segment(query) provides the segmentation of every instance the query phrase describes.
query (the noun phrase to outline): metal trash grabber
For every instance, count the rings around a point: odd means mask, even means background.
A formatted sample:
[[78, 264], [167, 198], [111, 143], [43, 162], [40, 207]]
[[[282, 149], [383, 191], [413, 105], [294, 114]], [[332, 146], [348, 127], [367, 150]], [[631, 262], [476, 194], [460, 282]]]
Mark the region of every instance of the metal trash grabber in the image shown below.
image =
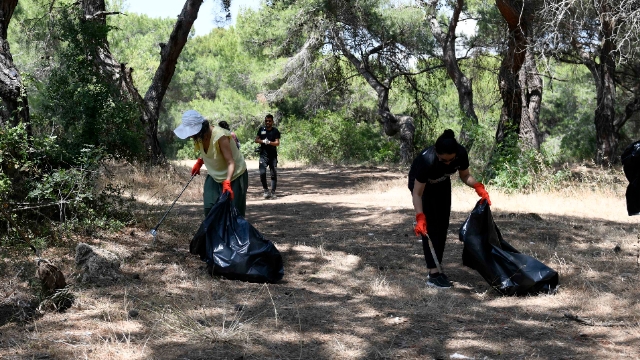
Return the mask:
[[427, 239], [428, 243], [431, 253], [433, 259], [435, 263], [439, 273], [441, 274], [443, 273], [440, 263], [439, 263], [431, 240], [427, 233], [425, 236]]
[[157, 235], [157, 230], [160, 225], [164, 220], [175, 204], [180, 197], [197, 174], [195, 174], [191, 176], [191, 177], [170, 207], [165, 213], [155, 227], [150, 230], [150, 234], [153, 236], [153, 240], [152, 244], [155, 244], [156, 239]]

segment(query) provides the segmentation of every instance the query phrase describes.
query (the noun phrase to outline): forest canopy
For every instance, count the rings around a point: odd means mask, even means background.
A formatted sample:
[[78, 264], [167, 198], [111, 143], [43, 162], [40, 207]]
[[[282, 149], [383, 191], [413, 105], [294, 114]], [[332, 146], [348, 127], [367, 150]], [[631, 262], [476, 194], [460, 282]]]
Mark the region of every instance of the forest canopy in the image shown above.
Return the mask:
[[[551, 186], [566, 178], [566, 164], [588, 162], [604, 166], [616, 165], [625, 146], [640, 136], [640, 60], [636, 45], [640, 34], [638, 1], [508, 1], [367, 0], [355, 3], [336, 0], [264, 1], [258, 9], [245, 9], [232, 25], [222, 23], [207, 34], [195, 37], [192, 26], [203, 1], [187, 0], [179, 17], [160, 19], [127, 12], [120, 1], [88, 0], [13, 0], [1, 2], [0, 65], [0, 200], [5, 218], [25, 217], [34, 206], [40, 215], [59, 221], [71, 218], [81, 220], [97, 200], [95, 183], [101, 162], [108, 159], [152, 165], [165, 164], [168, 160], [194, 158], [193, 145], [172, 135], [184, 111], [195, 108], [214, 123], [225, 120], [239, 137], [245, 157], [253, 157], [255, 131], [267, 113], [273, 114], [283, 139], [280, 151], [282, 158], [313, 163], [409, 164], [418, 151], [432, 144], [444, 129], [452, 128], [471, 155], [472, 165], [484, 182], [508, 189], [528, 190], [537, 186]], [[217, 10], [228, 12], [230, 1], [218, 1]], [[117, 198], [118, 191], [109, 188], [102, 196]]]

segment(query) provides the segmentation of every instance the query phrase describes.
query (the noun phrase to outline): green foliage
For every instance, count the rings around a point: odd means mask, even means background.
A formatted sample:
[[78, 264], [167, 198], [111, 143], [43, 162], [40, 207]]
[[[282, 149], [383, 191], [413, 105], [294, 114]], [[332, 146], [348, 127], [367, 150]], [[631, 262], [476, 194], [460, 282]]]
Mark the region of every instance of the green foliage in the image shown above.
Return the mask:
[[554, 67], [555, 76], [561, 80], [547, 83], [543, 92], [543, 98], [540, 119], [540, 130], [548, 136], [542, 146], [542, 151], [551, 162], [556, 163], [579, 161], [592, 158], [595, 153], [595, 127], [593, 121], [596, 104], [595, 89], [591, 75], [585, 66], [579, 66], [562, 64]]
[[[24, 124], [13, 128], [0, 128], [0, 205], [2, 209], [0, 217], [5, 218], [10, 215], [11, 221], [18, 229], [12, 228], [11, 232], [4, 228], [0, 229], [0, 240], [6, 244], [24, 241], [23, 236], [28, 236], [31, 243], [39, 247], [45, 247], [49, 241], [57, 237], [51, 235], [60, 224], [67, 229], [115, 228], [132, 221], [132, 216], [127, 207], [131, 200], [123, 195], [123, 189], [107, 185], [99, 187], [100, 165], [106, 155], [103, 148], [85, 147], [76, 155], [66, 154], [54, 137], [28, 137]], [[71, 159], [71, 162], [61, 161], [60, 158]]]
[[180, 160], [189, 159], [195, 159], [199, 157], [199, 153], [195, 148], [194, 144], [192, 140], [187, 140], [186, 142], [184, 141], [180, 141], [181, 144], [182, 142], [182, 147], [177, 151], [176, 158]]
[[286, 125], [279, 128], [282, 135], [282, 144], [279, 151], [285, 158], [313, 163], [337, 163], [366, 162], [371, 163], [394, 162], [398, 160], [398, 142], [392, 139], [381, 137], [378, 126], [363, 122], [359, 123], [339, 113], [320, 113], [316, 117], [306, 120], [287, 119]]
[[57, 136], [64, 153], [76, 156], [87, 145], [102, 147], [110, 154], [131, 159], [144, 155], [142, 126], [139, 120], [139, 114], [135, 104], [122, 96], [116, 84], [112, 82], [109, 75], [102, 72], [96, 62], [100, 57], [99, 50], [110, 28], [90, 22], [79, 22], [79, 10], [74, 7], [63, 7], [60, 11], [57, 26], [60, 31], [56, 34], [62, 44], [56, 61], [42, 92], [42, 112], [36, 125], [41, 129], [49, 129]]
[[538, 189], [549, 189], [555, 187], [569, 179], [571, 173], [566, 170], [555, 170], [545, 159], [543, 154], [533, 149], [524, 148], [520, 142], [517, 135], [510, 131], [509, 134], [496, 150], [489, 166], [485, 172], [485, 178], [490, 179], [488, 183], [509, 192], [518, 191], [530, 191]]

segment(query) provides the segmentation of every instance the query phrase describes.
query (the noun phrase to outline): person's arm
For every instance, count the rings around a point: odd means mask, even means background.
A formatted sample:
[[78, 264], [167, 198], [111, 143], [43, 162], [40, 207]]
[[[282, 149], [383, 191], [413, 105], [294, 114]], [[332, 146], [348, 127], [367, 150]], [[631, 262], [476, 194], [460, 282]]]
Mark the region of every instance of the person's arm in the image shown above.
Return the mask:
[[222, 154], [227, 164], [227, 173], [226, 180], [230, 181], [233, 174], [235, 170], [235, 164], [232, 153], [229, 137], [223, 135], [218, 141], [219, 146]]
[[461, 181], [470, 187], [474, 187], [474, 186], [477, 182], [477, 181], [471, 174], [469, 168], [467, 168], [467, 169], [459, 171], [459, 174]]
[[276, 147], [280, 145], [280, 140], [279, 138], [275, 140], [268, 143], [270, 144], [267, 145], [275, 146], [276, 146]]
[[257, 136], [256, 137], [254, 141], [256, 143], [262, 144], [264, 142], [259, 138], [261, 137]]
[[485, 201], [490, 205], [492, 204], [490, 200], [489, 195], [482, 183], [477, 181], [470, 173], [469, 169], [459, 171], [460, 178], [462, 182], [475, 189], [476, 193]]
[[422, 183], [417, 180], [414, 180], [414, 186], [412, 194], [412, 200], [414, 208], [416, 214], [423, 213], [423, 210], [422, 197], [425, 187], [426, 183]]
[[414, 207], [416, 214], [416, 222], [414, 228], [414, 232], [417, 236], [421, 236], [426, 235], [428, 230], [427, 227], [426, 217], [423, 211], [422, 197], [425, 187], [426, 183], [422, 183], [417, 180], [414, 180], [414, 187], [412, 193], [412, 199]]

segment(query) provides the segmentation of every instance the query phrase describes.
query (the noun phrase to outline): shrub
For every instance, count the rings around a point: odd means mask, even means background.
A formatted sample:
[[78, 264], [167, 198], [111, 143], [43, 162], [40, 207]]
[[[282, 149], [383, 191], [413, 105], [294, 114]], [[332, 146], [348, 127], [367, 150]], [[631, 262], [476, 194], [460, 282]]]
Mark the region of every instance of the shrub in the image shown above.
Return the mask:
[[398, 161], [399, 148], [398, 141], [382, 134], [378, 125], [364, 122], [358, 123], [351, 119], [345, 117], [340, 113], [323, 112], [311, 119], [305, 120], [286, 119], [279, 129], [283, 138], [280, 153], [287, 159], [317, 163], [369, 162], [376, 163], [394, 162]]
[[[122, 189], [107, 185], [99, 188], [100, 166], [106, 155], [103, 148], [87, 146], [76, 155], [65, 153], [57, 143], [55, 137], [29, 137], [23, 124], [16, 127], [0, 129], [0, 205], [2, 209], [0, 216], [11, 224], [11, 228], [0, 228], [3, 243], [15, 243], [15, 240], [28, 241], [34, 245], [43, 247], [57, 236], [51, 236], [57, 226], [62, 225], [66, 229], [78, 229], [79, 227], [112, 228], [120, 226], [133, 219], [127, 209], [128, 199], [124, 197]], [[71, 161], [60, 161], [61, 157]]]
[[570, 173], [567, 169], [555, 170], [541, 152], [530, 148], [524, 148], [518, 138], [517, 134], [510, 133], [501, 144], [499, 144], [493, 155], [489, 166], [484, 173], [484, 176], [489, 179], [489, 184], [500, 188], [508, 192], [519, 191], [530, 191], [544, 189], [549, 189], [559, 185], [570, 178]]

